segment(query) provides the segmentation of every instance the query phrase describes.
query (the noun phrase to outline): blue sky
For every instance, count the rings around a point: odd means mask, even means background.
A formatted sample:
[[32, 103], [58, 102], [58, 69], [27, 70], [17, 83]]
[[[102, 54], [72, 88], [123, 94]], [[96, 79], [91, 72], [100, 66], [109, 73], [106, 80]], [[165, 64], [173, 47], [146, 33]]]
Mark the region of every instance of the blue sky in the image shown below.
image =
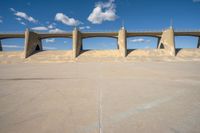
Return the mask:
[[[161, 30], [170, 26], [170, 20], [173, 20], [173, 27], [178, 30], [194, 29], [195, 30], [200, 29], [200, 0], [50, 0], [46, 1], [38, 0], [0, 0], [0, 32], [23, 32], [27, 28], [41, 32], [56, 32], [71, 31], [75, 26], [80, 28], [83, 31], [118, 31], [123, 24], [128, 31], [151, 30]], [[83, 40], [83, 49], [117, 49], [117, 40], [110, 38], [92, 38]], [[64, 50], [71, 49], [72, 40], [63, 38], [51, 38], [53, 39], [43, 40], [44, 49], [59, 50]], [[128, 39], [128, 48], [155, 48], [157, 43], [157, 39], [148, 37], [133, 37]], [[24, 39], [6, 39], [1, 41], [4, 50], [23, 50]], [[176, 37], [176, 47], [196, 47], [197, 43], [197, 38], [191, 37]]]

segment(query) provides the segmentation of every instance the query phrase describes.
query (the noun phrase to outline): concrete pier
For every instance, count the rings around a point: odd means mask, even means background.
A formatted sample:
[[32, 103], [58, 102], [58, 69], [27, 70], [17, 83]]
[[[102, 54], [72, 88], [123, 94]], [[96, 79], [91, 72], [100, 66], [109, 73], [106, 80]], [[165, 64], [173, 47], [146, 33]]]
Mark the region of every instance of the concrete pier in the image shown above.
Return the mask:
[[127, 44], [126, 31], [124, 27], [123, 27], [119, 30], [118, 39], [118, 45], [120, 53], [122, 57], [126, 57], [127, 53]]
[[41, 51], [42, 49], [42, 45], [41, 40], [38, 34], [28, 30], [29, 29], [26, 29], [25, 34], [25, 44], [24, 53], [24, 57], [26, 58], [30, 56], [36, 52], [37, 51]]
[[200, 48], [200, 37], [198, 37], [198, 43], [197, 48]]
[[174, 35], [174, 31], [172, 27], [171, 27], [168, 29], [163, 31], [159, 45], [158, 49], [159, 48], [162, 48], [166, 50], [166, 52], [168, 52], [170, 56], [175, 56], [175, 48]]
[[75, 58], [79, 56], [77, 55], [79, 55], [81, 51], [82, 43], [81, 33], [76, 27], [73, 31], [72, 35], [73, 41], [73, 47], [72, 45], [73, 49], [73, 57]]

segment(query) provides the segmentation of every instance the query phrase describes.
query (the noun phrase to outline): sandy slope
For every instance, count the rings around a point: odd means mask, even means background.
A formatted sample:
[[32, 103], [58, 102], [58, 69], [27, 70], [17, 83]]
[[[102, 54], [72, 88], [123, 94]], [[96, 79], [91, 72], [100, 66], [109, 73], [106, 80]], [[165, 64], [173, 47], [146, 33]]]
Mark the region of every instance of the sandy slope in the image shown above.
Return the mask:
[[125, 62], [146, 61], [193, 61], [200, 60], [200, 49], [185, 49], [177, 50], [176, 56], [172, 57], [162, 49], [139, 49], [135, 50], [128, 50], [128, 52], [127, 57], [121, 57], [119, 50], [98, 50], [82, 51], [80, 55], [75, 59], [72, 56], [72, 52], [71, 50], [67, 51], [42, 51], [34, 54], [26, 59], [23, 58], [23, 52], [0, 52], [0, 64], [27, 63], [43, 63], [74, 62]]

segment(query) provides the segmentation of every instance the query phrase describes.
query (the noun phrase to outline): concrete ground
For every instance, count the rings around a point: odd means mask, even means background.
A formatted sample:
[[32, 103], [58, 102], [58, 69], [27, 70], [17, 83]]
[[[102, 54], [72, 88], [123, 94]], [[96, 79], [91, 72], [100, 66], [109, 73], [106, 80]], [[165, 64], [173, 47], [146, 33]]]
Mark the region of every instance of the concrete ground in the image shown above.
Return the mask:
[[59, 63], [40, 64], [36, 63], [0, 64], [0, 133], [92, 133], [146, 133], [200, 133], [200, 61], [193, 61], [161, 62], [149, 61], [147, 62], [91, 62]]

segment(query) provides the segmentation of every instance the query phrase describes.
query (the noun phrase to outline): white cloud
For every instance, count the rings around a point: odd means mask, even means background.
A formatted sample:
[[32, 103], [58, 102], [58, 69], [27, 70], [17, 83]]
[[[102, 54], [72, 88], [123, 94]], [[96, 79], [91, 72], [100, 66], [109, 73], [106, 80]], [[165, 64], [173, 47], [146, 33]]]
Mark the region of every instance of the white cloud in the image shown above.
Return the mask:
[[4, 45], [3, 43], [3, 48], [24, 48], [22, 46], [14, 45]]
[[73, 19], [75, 18], [70, 18], [64, 14], [62, 13], [57, 13], [55, 17], [55, 20], [63, 23], [64, 24], [71, 26], [77, 26], [81, 24], [83, 23], [78, 20]]
[[142, 38], [137, 38], [139, 39], [134, 39], [130, 40], [130, 42], [137, 43], [150, 43], [152, 41], [150, 40], [146, 40]]
[[15, 12], [17, 11], [13, 8], [10, 8], [11, 11]]
[[44, 46], [43, 49], [50, 50], [55, 50], [58, 49], [54, 47]]
[[51, 24], [50, 24], [47, 26], [39, 26], [31, 28], [32, 30], [41, 31], [45, 31], [49, 30], [49, 32], [54, 33], [66, 32], [62, 30], [57, 28], [56, 27], [55, 25], [57, 24], [53, 23]]
[[2, 17], [0, 15], [0, 23], [3, 23]]
[[25, 25], [27, 24], [23, 22], [19, 22], [21, 23], [20, 24]]
[[200, 0], [193, 0], [194, 3], [196, 3], [200, 2]]
[[24, 19], [29, 21], [30, 22], [36, 23], [38, 21], [36, 20], [32, 17], [27, 15], [26, 13], [22, 12], [16, 12], [15, 15], [19, 17], [24, 18]]
[[46, 39], [44, 40], [48, 43], [52, 43], [55, 42], [55, 39], [53, 38], [51, 39]]
[[104, 2], [100, 2], [96, 3], [96, 5], [91, 14], [89, 15], [88, 20], [89, 21], [94, 24], [100, 24], [104, 21], [113, 21], [117, 19], [116, 10], [116, 6], [114, 2], [116, 0], [108, 0], [110, 1], [103, 3]]
[[35, 19], [31, 16], [30, 16], [23, 12], [17, 11], [13, 8], [10, 8], [11, 11], [14, 12], [14, 15], [20, 18], [22, 18], [28, 21], [33, 23], [37, 23], [37, 20]]
[[51, 24], [47, 26], [49, 27], [47, 28], [52, 29], [56, 27], [52, 24]]
[[17, 16], [16, 20], [19, 21], [20, 24], [25, 25], [26, 25], [26, 23], [22, 21], [22, 19], [18, 17]]
[[43, 31], [48, 30], [48, 28], [43, 26], [38, 26], [40, 27], [35, 27], [31, 28], [32, 30]]
[[66, 31], [56, 28], [54, 29], [49, 30], [49, 33], [64, 33]]
[[16, 20], [21, 21], [22, 19], [18, 17], [17, 16]]
[[92, 28], [89, 26], [83, 26], [78, 28], [81, 30], [88, 29]]

